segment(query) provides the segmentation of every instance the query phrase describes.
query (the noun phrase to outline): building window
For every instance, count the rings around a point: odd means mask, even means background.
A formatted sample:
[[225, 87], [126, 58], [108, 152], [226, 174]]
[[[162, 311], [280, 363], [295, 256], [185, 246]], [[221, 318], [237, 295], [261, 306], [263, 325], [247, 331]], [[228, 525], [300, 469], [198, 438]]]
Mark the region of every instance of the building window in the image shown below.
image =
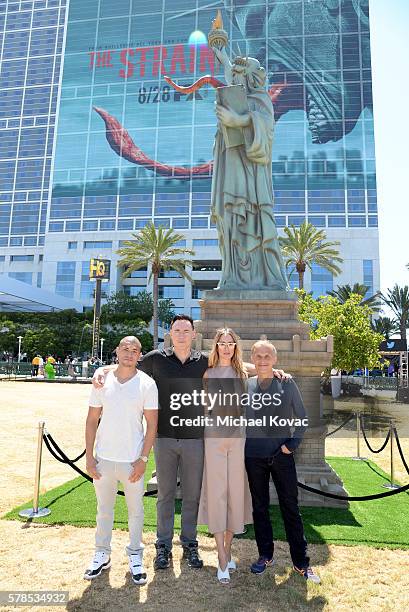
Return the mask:
[[101, 220], [100, 223], [100, 231], [104, 231], [115, 230], [115, 220]]
[[126, 277], [129, 278], [146, 278], [147, 276], [147, 268], [145, 267], [134, 271], [128, 276]]
[[84, 249], [112, 249], [112, 241], [85, 241], [84, 244]]
[[162, 270], [159, 275], [159, 278], [182, 278], [181, 274], [180, 274], [175, 270]]
[[98, 229], [98, 221], [94, 220], [90, 221], [84, 221], [83, 224], [83, 231], [97, 231]]
[[133, 228], [133, 219], [119, 219], [118, 222], [118, 230], [132, 230]]
[[76, 262], [65, 261], [65, 262], [57, 262], [56, 286], [55, 290], [58, 295], [60, 295], [71, 298], [74, 296], [75, 276], [75, 270]]
[[201, 308], [199, 307], [192, 307], [191, 310], [191, 316], [193, 320], [200, 320], [201, 316]]
[[326, 292], [333, 290], [333, 277], [332, 273], [327, 270], [316, 264], [312, 264], [311, 275], [311, 287], [313, 294], [315, 298], [328, 293]]
[[214, 246], [218, 246], [219, 242], [218, 239], [194, 239], [193, 242], [193, 247], [197, 247]]
[[215, 282], [211, 283], [202, 284], [196, 283], [192, 286], [192, 299], [200, 299], [204, 297], [203, 293], [205, 292], [203, 291], [208, 291], [217, 287], [218, 283], [216, 280]]
[[9, 272], [8, 276], [18, 281], [28, 284], [32, 284], [32, 273], [30, 272]]
[[159, 298], [184, 299], [184, 286], [174, 286], [160, 285], [158, 288], [159, 294]]
[[220, 261], [193, 261], [192, 264], [192, 271], [221, 271], [222, 267], [222, 262]]
[[162, 227], [165, 228], [170, 228], [170, 218], [155, 218], [154, 220], [154, 224], [156, 228]]
[[68, 250], [76, 250], [78, 245], [77, 241], [69, 241], [68, 244]]
[[135, 227], [136, 229], [140, 229], [144, 227], [153, 220], [149, 219], [135, 219]]
[[372, 296], [374, 292], [373, 285], [373, 261], [371, 260], [363, 260], [363, 284], [368, 287], [368, 291], [367, 296]]
[[11, 255], [10, 257], [10, 261], [13, 262], [33, 262], [34, 260], [34, 255]]
[[189, 220], [186, 216], [182, 218], [173, 218], [172, 223], [172, 227], [175, 229], [185, 229], [189, 227]]
[[38, 272], [37, 275], [37, 287], [40, 288], [41, 288], [42, 282], [42, 272]]
[[49, 225], [49, 231], [52, 232], [63, 232], [64, 230], [64, 224], [61, 220], [61, 222], [50, 222]]
[[80, 222], [78, 221], [66, 221], [65, 227], [65, 231], [79, 231], [80, 229]]
[[208, 217], [196, 217], [198, 218], [193, 217], [191, 220], [191, 227], [194, 228], [208, 228]]
[[349, 227], [365, 227], [366, 225], [366, 220], [365, 216], [349, 216], [348, 219], [348, 223]]
[[328, 227], [346, 227], [346, 221], [344, 216], [329, 216], [328, 219]]
[[130, 286], [128, 285], [123, 288], [125, 294], [132, 296], [134, 296], [138, 295], [138, 294], [146, 291], [146, 286]]
[[89, 260], [82, 262], [81, 274], [80, 295], [80, 299], [85, 300], [90, 300], [94, 297], [95, 282], [89, 281], [89, 274], [90, 264]]
[[326, 225], [326, 221], [324, 216], [309, 216], [308, 219], [309, 222], [316, 227], [325, 227]]

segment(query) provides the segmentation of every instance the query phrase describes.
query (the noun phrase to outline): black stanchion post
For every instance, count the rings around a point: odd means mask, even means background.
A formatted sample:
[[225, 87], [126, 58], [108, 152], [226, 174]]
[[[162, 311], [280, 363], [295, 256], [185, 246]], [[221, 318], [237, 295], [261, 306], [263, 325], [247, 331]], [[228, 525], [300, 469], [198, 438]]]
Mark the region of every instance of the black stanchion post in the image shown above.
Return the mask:
[[360, 454], [360, 411], [356, 411], [356, 430], [357, 450], [357, 455], [351, 459], [355, 460], [360, 461], [362, 460], [365, 461], [368, 459], [365, 457], [361, 457]]
[[385, 488], [390, 489], [398, 489], [400, 486], [394, 483], [394, 430], [395, 428], [393, 420], [390, 420], [390, 483], [381, 485]]
[[42, 450], [42, 446], [45, 422], [40, 421], [38, 425], [37, 455], [36, 460], [35, 480], [34, 487], [33, 508], [29, 509], [25, 509], [19, 512], [19, 516], [27, 518], [35, 518], [49, 515], [52, 511], [47, 508], [39, 508], [39, 494], [41, 470]]

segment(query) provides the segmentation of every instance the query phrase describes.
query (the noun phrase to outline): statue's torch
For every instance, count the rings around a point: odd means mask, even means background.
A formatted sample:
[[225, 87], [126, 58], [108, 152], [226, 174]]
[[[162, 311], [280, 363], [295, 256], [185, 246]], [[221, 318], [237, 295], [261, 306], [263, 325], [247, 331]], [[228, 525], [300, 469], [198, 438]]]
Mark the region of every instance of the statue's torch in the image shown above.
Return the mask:
[[215, 47], [221, 50], [227, 45], [228, 41], [228, 36], [227, 32], [223, 28], [223, 23], [221, 13], [219, 9], [216, 16], [216, 17], [212, 22], [212, 26], [210, 31], [208, 34], [208, 42], [210, 47]]

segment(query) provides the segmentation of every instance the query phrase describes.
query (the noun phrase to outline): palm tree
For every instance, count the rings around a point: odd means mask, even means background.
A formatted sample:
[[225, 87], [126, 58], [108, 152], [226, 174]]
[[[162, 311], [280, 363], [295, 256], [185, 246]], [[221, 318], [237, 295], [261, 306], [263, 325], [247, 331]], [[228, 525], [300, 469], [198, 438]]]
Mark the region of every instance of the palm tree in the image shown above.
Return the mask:
[[196, 253], [189, 249], [177, 247], [178, 242], [184, 239], [183, 235], [177, 233], [172, 229], [166, 229], [161, 226], [156, 229], [152, 221], [136, 234], [132, 234], [135, 240], [124, 241], [124, 246], [116, 252], [122, 257], [118, 262], [118, 266], [124, 266], [123, 279], [136, 270], [150, 266], [151, 270], [149, 281], [153, 276], [153, 325], [154, 335], [153, 342], [155, 350], [158, 345], [158, 278], [161, 271], [173, 269], [186, 279], [191, 280], [190, 275], [185, 271], [185, 266], [190, 264], [191, 260], [186, 257], [188, 255], [192, 256]]
[[400, 332], [401, 339], [406, 341], [407, 335], [406, 331], [409, 326], [409, 286], [399, 287], [396, 283], [392, 290], [388, 289], [387, 295], [381, 294], [381, 297], [383, 301], [392, 311], [395, 316], [395, 320], [394, 321]]
[[283, 255], [286, 260], [286, 266], [294, 265], [299, 277], [299, 288], [303, 290], [304, 282], [304, 274], [307, 267], [311, 269], [313, 263], [321, 266], [335, 275], [339, 274], [341, 269], [335, 264], [344, 262], [336, 248], [340, 243], [338, 241], [334, 242], [326, 242], [326, 235], [324, 230], [318, 230], [310, 223], [304, 222], [298, 229], [293, 225], [284, 228], [285, 236], [279, 238], [280, 243]]
[[385, 340], [389, 340], [392, 334], [396, 332], [396, 325], [395, 321], [388, 317], [384, 316], [380, 316], [379, 318], [371, 322], [372, 327], [375, 332], [379, 333], [383, 336]]
[[378, 298], [380, 294], [379, 291], [372, 296], [365, 298], [366, 295], [370, 287], [359, 283], [355, 283], [352, 288], [349, 284], [338, 286], [336, 290], [327, 291], [327, 294], [332, 296], [338, 299], [338, 301], [342, 304], [346, 302], [352, 294], [356, 294], [362, 296], [361, 305], [365, 305], [369, 307], [372, 312], [377, 312], [380, 310], [381, 304]]

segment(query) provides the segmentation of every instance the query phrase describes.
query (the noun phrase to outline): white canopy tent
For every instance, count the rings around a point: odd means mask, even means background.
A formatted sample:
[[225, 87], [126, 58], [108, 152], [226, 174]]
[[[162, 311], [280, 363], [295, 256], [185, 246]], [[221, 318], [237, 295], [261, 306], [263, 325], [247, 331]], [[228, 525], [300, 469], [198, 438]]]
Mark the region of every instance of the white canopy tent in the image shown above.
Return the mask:
[[72, 299], [49, 292], [20, 281], [18, 281], [5, 275], [0, 275], [0, 312], [14, 312], [18, 311], [29, 312], [45, 312], [69, 309], [73, 309], [79, 312], [83, 311], [82, 304]]

